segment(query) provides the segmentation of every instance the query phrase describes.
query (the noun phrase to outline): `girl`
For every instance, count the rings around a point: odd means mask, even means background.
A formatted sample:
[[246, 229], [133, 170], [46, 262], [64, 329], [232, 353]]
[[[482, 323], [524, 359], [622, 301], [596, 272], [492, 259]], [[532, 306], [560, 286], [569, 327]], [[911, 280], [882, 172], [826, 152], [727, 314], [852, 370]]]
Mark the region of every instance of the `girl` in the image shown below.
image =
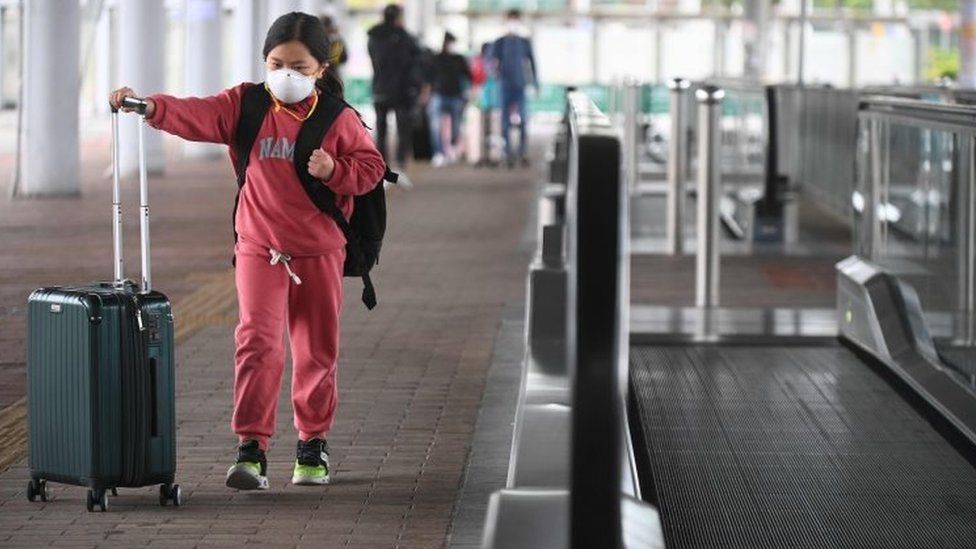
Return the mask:
[[[284, 368], [283, 331], [287, 323], [293, 361], [292, 395], [295, 425], [299, 435], [292, 483], [303, 485], [328, 484], [330, 476], [326, 437], [332, 425], [337, 403], [336, 366], [338, 350], [345, 238], [336, 223], [313, 204], [298, 178], [293, 159], [298, 131], [327, 93], [341, 97], [341, 84], [329, 69], [330, 45], [322, 22], [310, 15], [294, 12], [278, 18], [269, 29], [263, 50], [268, 73], [265, 87], [272, 101], [252, 147], [234, 221], [238, 238], [235, 251], [239, 321], [236, 331], [233, 429], [240, 441], [237, 460], [227, 473], [226, 486], [242, 490], [268, 489], [266, 451], [274, 429], [278, 395]], [[313, 151], [307, 170], [335, 193], [337, 205], [347, 218], [352, 214], [353, 196], [366, 193], [374, 187], [384, 174], [385, 164], [355, 110], [344, 108], [326, 133], [320, 149]], [[154, 127], [189, 140], [233, 144], [244, 90], [255, 84], [245, 83], [207, 98], [179, 98], [160, 94], [147, 97], [146, 121]], [[125, 87], [113, 92], [109, 101], [116, 108], [135, 91]]]

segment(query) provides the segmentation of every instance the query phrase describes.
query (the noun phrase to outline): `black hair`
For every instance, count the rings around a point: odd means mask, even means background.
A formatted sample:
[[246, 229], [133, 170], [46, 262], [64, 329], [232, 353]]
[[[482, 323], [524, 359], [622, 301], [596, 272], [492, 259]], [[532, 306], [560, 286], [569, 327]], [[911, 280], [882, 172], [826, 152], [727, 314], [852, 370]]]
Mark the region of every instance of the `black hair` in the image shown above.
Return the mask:
[[[265, 60], [271, 50], [281, 44], [293, 41], [298, 41], [305, 45], [313, 57], [322, 64], [330, 63], [331, 59], [331, 44], [324, 27], [319, 19], [309, 14], [298, 12], [291, 12], [276, 19], [268, 31], [262, 52]], [[330, 65], [316, 82], [316, 86], [321, 90], [343, 99], [343, 84]]]
[[509, 9], [506, 13], [506, 19], [521, 19], [522, 15], [522, 11], [518, 8]]
[[321, 23], [325, 27], [327, 31], [331, 30], [336, 26], [331, 16], [327, 15], [322, 15], [320, 18]]
[[442, 51], [446, 51], [448, 45], [456, 42], [457, 40], [455, 36], [451, 32], [447, 31], [444, 35], [442, 47]]
[[383, 17], [384, 23], [388, 24], [392, 24], [403, 14], [403, 10], [401, 6], [397, 4], [389, 4], [385, 6], [382, 13]]

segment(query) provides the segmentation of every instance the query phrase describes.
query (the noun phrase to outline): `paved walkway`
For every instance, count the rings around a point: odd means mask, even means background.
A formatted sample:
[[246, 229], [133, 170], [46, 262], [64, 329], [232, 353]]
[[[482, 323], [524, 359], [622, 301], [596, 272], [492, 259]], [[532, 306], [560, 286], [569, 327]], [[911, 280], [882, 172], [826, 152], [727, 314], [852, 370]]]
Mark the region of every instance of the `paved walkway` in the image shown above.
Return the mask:
[[[461, 167], [414, 172], [415, 189], [391, 195], [390, 229], [376, 280], [381, 305], [370, 314], [360, 305], [357, 281], [348, 282], [339, 374], [340, 403], [336, 425], [330, 436], [336, 483], [320, 490], [289, 486], [295, 436], [285, 382], [278, 417], [278, 432], [268, 457], [272, 487], [269, 493], [237, 493], [223, 487], [223, 474], [233, 458], [235, 440], [229, 429], [232, 377], [232, 330], [236, 312], [229, 261], [229, 215], [233, 186], [226, 160], [172, 164], [166, 179], [153, 182], [154, 273], [158, 287], [168, 292], [175, 302], [178, 334], [178, 480], [185, 489], [185, 507], [159, 509], [154, 488], [123, 490], [106, 513], [86, 513], [82, 488], [55, 486], [50, 503], [27, 503], [24, 491], [27, 475], [22, 459], [0, 474], [0, 546], [66, 545], [119, 547], [259, 544], [263, 546], [438, 547], [444, 545], [464, 471], [494, 343], [506, 304], [523, 302], [524, 274], [528, 260], [522, 242], [530, 209], [535, 174], [529, 171], [483, 172]], [[5, 335], [0, 353], [0, 380], [8, 425], [17, 425], [18, 394], [23, 395], [22, 330], [23, 303], [31, 287], [44, 283], [105, 277], [110, 260], [108, 222], [107, 183], [97, 177], [99, 159], [87, 163], [86, 190], [83, 198], [0, 203], [0, 225], [5, 235], [5, 247], [0, 253], [0, 327]], [[136, 236], [134, 224], [126, 234]]]

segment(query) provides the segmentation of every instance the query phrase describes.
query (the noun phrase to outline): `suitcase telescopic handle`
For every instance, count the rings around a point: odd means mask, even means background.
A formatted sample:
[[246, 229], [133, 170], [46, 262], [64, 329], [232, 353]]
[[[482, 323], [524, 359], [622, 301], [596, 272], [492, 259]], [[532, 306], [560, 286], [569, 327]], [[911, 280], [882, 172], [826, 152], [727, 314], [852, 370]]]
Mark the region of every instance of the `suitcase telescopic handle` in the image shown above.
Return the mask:
[[[142, 273], [140, 288], [142, 292], [148, 292], [152, 289], [151, 278], [149, 226], [148, 184], [145, 144], [145, 113], [147, 102], [143, 99], [127, 97], [122, 100], [122, 107], [134, 109], [139, 115], [138, 128], [138, 153], [140, 196], [140, 218]], [[118, 109], [112, 107], [113, 175], [113, 241], [114, 263], [114, 282], [118, 285], [124, 284], [124, 264], [122, 244], [122, 226], [121, 189], [119, 163], [119, 132]]]
[[[144, 116], [149, 104], [144, 98], [130, 97], [123, 98], [121, 105], [123, 108], [132, 109], [137, 113]], [[116, 107], [112, 106], [112, 112], [114, 113], [118, 111]]]

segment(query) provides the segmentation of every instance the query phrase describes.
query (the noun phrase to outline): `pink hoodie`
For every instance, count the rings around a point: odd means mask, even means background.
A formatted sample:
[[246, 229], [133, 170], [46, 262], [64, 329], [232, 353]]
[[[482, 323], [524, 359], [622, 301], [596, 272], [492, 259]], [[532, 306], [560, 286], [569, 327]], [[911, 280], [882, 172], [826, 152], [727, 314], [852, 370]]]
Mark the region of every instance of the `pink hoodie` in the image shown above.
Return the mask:
[[[272, 105], [263, 122], [252, 150], [234, 225], [240, 238], [296, 256], [317, 255], [345, 247], [345, 239], [335, 222], [314, 206], [302, 186], [293, 163], [294, 144], [303, 121]], [[245, 83], [206, 98], [179, 98], [162, 94], [151, 96], [156, 106], [155, 114], [147, 120], [150, 125], [188, 140], [221, 143], [229, 146], [232, 164], [236, 161], [232, 145], [239, 116], [243, 90], [251, 84]], [[365, 194], [379, 182], [385, 171], [385, 162], [375, 147], [369, 133], [352, 109], [347, 108], [338, 117], [323, 139], [322, 148], [335, 159], [335, 172], [326, 184], [335, 192], [337, 204], [348, 218], [352, 213], [354, 195]], [[314, 103], [311, 96], [300, 103], [286, 107], [303, 117]]]

